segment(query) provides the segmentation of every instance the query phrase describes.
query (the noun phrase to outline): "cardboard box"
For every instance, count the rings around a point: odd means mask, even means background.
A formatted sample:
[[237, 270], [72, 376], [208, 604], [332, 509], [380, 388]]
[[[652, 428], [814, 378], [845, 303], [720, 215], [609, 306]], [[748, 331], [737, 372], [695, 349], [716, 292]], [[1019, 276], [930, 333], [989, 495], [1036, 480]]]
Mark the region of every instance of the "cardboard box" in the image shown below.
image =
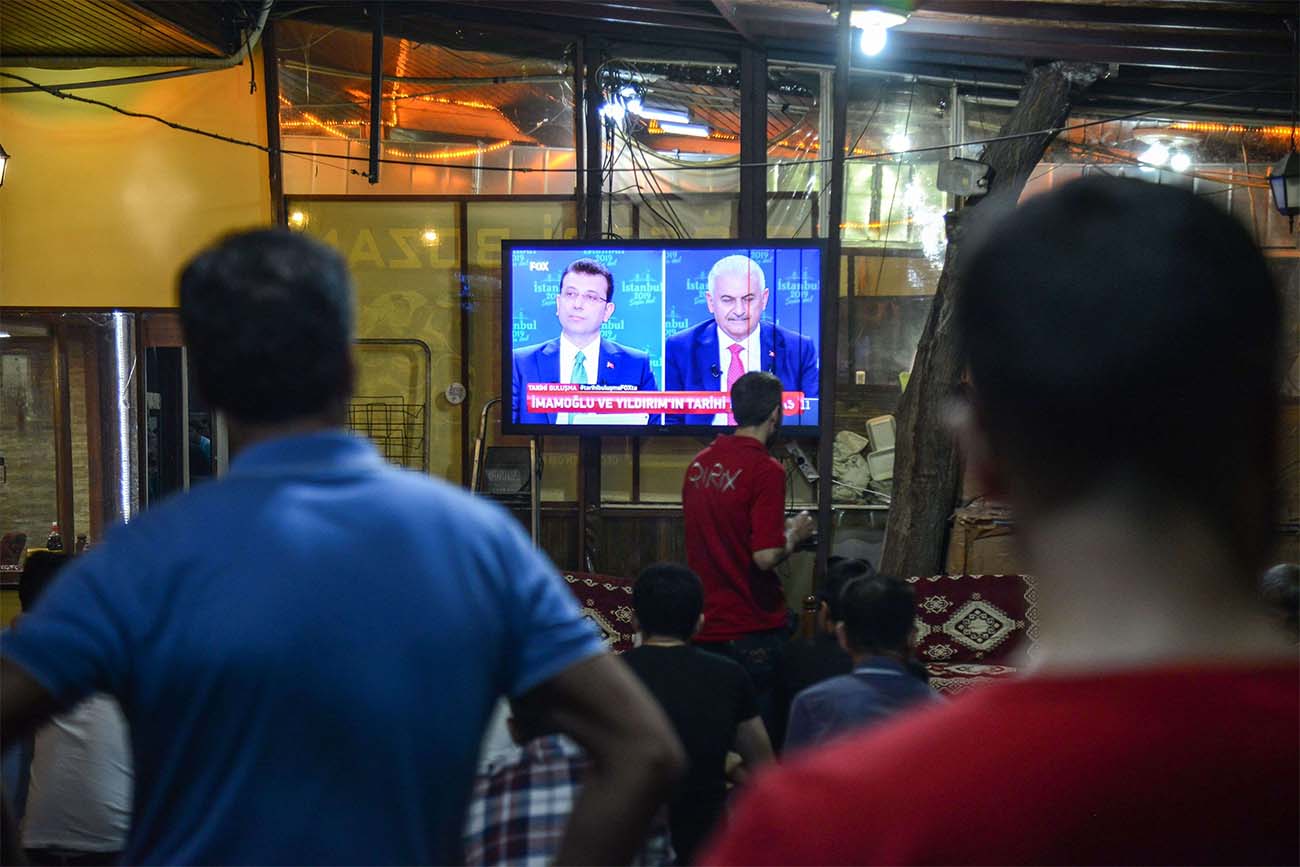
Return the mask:
[[1010, 517], [1006, 509], [979, 501], [954, 512], [946, 565], [946, 574], [1024, 574], [1015, 545]]

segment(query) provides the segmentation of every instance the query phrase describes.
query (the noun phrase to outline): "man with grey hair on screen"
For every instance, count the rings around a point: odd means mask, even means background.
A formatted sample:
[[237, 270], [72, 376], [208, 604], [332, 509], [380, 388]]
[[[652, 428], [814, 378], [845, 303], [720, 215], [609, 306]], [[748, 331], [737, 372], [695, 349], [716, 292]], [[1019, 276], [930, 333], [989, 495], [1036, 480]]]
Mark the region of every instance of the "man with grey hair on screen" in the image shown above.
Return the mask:
[[[771, 294], [762, 267], [747, 255], [735, 254], [718, 259], [707, 276], [706, 303], [714, 317], [671, 336], [665, 341], [665, 386], [667, 391], [720, 391], [727, 394], [736, 381], [747, 372], [763, 371], [775, 374], [787, 391], [801, 391], [806, 399], [818, 397], [818, 352], [813, 339], [777, 325], [772, 319], [762, 320]], [[666, 416], [667, 424], [736, 425], [736, 421], [728, 412], [714, 415]]]

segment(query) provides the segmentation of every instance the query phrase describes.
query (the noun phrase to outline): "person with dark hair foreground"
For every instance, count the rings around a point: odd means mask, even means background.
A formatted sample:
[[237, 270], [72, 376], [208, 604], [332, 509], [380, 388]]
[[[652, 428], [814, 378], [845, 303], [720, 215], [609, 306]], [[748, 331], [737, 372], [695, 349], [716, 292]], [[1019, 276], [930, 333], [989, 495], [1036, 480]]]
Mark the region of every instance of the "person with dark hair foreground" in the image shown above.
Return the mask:
[[853, 671], [810, 687], [794, 697], [784, 749], [793, 750], [828, 741], [837, 736], [882, 721], [904, 709], [937, 699], [937, 694], [908, 668], [915, 614], [915, 593], [905, 581], [894, 576], [868, 575], [851, 580], [842, 588], [838, 605], [842, 616], [835, 629], [841, 647], [852, 657]]
[[633, 604], [642, 643], [623, 657], [664, 708], [686, 750], [689, 762], [688, 774], [670, 803], [669, 811], [672, 843], [681, 864], [693, 863], [696, 850], [717, 823], [725, 808], [727, 775], [725, 765], [728, 752], [734, 749], [743, 763], [731, 776], [737, 780], [772, 758], [771, 744], [759, 714], [753, 687], [744, 670], [732, 660], [691, 647], [688, 642], [700, 627], [704, 602], [700, 580], [688, 567], [664, 562], [643, 569], [633, 588]]
[[[505, 512], [446, 483], [389, 466], [370, 443], [342, 430], [352, 384], [352, 289], [343, 259], [322, 244], [287, 231], [262, 230], [233, 235], [195, 257], [180, 278], [181, 317], [198, 384], [210, 405], [226, 414], [237, 453], [226, 476], [149, 509], [72, 563], [33, 613], [0, 639], [0, 724], [6, 741], [93, 690], [116, 695], [129, 721], [137, 774], [134, 811], [125, 863], [390, 864], [450, 863], [459, 856], [464, 813], [481, 735], [494, 701], [503, 691], [578, 741], [593, 761], [558, 857], [564, 861], [616, 862], [630, 857], [680, 769], [681, 753], [665, 717], [627, 668], [606, 652], [553, 569]], [[384, 539], [380, 556], [366, 541]]]
[[[1296, 864], [1300, 859], [1300, 694], [1300, 664], [1257, 594], [1256, 581], [1271, 546], [1278, 411], [1279, 300], [1264, 261], [1240, 222], [1203, 197], [1154, 183], [1093, 176], [1040, 195], [973, 232], [962, 255], [956, 320], [973, 386], [951, 418], [970, 473], [1012, 507], [1025, 570], [1037, 578], [1041, 662], [1030, 676], [996, 685], [807, 753], [757, 782], [705, 860], [714, 864]], [[1206, 394], [1232, 423], [1217, 438], [1210, 461], [1202, 431]]]
[[783, 588], [773, 568], [788, 557], [816, 529], [812, 518], [805, 512], [787, 521], [784, 512], [785, 474], [780, 464], [766, 450], [782, 424], [782, 384], [773, 374], [755, 371], [742, 375], [731, 388], [731, 405], [738, 424], [734, 435], [721, 435], [695, 457], [685, 475], [682, 492], [687, 563], [704, 581], [704, 624], [696, 638], [697, 645], [737, 660], [754, 681], [764, 722], [773, 727], [772, 694], [776, 667], [789, 635], [787, 609]]

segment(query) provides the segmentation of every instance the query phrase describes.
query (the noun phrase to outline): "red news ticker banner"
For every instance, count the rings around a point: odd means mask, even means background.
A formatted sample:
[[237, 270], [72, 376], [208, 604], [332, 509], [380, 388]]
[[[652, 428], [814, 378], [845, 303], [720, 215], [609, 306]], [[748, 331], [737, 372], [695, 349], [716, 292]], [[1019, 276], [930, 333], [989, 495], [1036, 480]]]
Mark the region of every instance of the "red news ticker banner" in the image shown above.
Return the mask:
[[[552, 383], [529, 383], [526, 392], [526, 406], [529, 413], [574, 412], [600, 414], [639, 413], [665, 413], [685, 415], [711, 415], [728, 412], [731, 406], [728, 393], [715, 391], [639, 391], [632, 387], [606, 386], [580, 386]], [[796, 416], [802, 412], [803, 392], [782, 392], [783, 414]]]

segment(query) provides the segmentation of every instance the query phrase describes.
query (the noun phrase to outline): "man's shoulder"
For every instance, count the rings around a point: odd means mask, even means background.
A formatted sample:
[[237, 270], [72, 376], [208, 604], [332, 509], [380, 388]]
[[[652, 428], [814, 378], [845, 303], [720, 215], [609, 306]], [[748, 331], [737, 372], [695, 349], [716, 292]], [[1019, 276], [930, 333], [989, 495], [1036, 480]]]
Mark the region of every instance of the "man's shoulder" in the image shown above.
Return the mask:
[[845, 673], [832, 676], [809, 686], [800, 691], [795, 697], [795, 701], [819, 701], [850, 693], [855, 693], [869, 690], [870, 686], [864, 683], [851, 673]]
[[771, 326], [775, 341], [783, 341], [787, 343], [793, 343], [813, 345], [812, 339], [797, 331], [772, 323]]
[[714, 319], [708, 319], [686, 328], [666, 338], [666, 344], [676, 347], [686, 346], [703, 337], [707, 336], [711, 327], [717, 327]]
[[693, 457], [693, 463], [707, 464], [724, 460], [727, 466], [744, 468], [760, 475], [776, 475], [784, 479], [785, 471], [783, 465], [768, 452], [766, 447], [751, 438], [722, 434]]
[[560, 339], [557, 337], [544, 342], [528, 345], [514, 349], [512, 355], [517, 360], [521, 360], [529, 358], [543, 351], [558, 351]]
[[714, 672], [721, 676], [731, 677], [738, 673], [744, 675], [744, 668], [733, 659], [695, 646], [689, 646], [690, 656], [695, 665], [706, 671]]
[[601, 352], [611, 356], [611, 360], [620, 356], [633, 361], [648, 362], [650, 356], [647, 352], [628, 346], [606, 338], [601, 338]]

